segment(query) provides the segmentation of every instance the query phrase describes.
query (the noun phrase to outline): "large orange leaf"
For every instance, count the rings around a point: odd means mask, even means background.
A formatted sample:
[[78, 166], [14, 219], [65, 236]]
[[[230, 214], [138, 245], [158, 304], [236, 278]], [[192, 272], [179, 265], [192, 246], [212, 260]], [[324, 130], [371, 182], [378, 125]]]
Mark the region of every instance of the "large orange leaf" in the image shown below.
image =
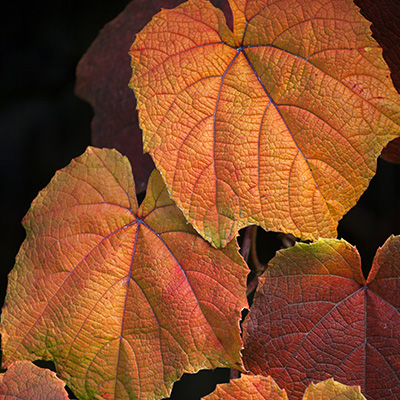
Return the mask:
[[244, 364], [253, 373], [271, 375], [280, 387], [285, 388], [291, 400], [301, 399], [305, 389], [310, 382], [323, 380], [331, 377], [347, 385], [359, 385], [368, 400], [395, 400], [400, 398], [400, 235], [389, 239], [377, 253], [370, 273], [366, 283], [362, 274], [359, 255], [356, 249], [343, 240], [325, 239], [310, 245], [298, 244], [292, 248], [280, 251], [270, 263], [270, 267], [260, 279], [260, 286], [249, 314], [244, 323]]
[[221, 366], [240, 368], [241, 343], [239, 326], [240, 312], [246, 305], [245, 290], [247, 270], [234, 242], [222, 251], [218, 251], [196, 234], [169, 197], [160, 175], [156, 172], [151, 176], [145, 200], [138, 208], [129, 161], [114, 150], [89, 148], [84, 154], [59, 171], [47, 187], [38, 195], [24, 221], [27, 237], [21, 248], [9, 280], [9, 286], [1, 324], [5, 365], [16, 359], [33, 359], [42, 358], [54, 360], [58, 372], [80, 399], [148, 399], [168, 397], [172, 385], [183, 373]]
[[354, 205], [367, 186], [376, 169], [376, 159], [387, 142], [400, 135], [400, 98], [393, 85], [380, 48], [371, 36], [369, 22], [361, 16], [352, 0], [230, 0], [234, 18], [233, 32], [227, 27], [223, 13], [204, 0], [190, 0], [173, 10], [162, 10], [137, 36], [131, 50], [133, 74], [130, 84], [137, 97], [140, 124], [144, 134], [144, 149], [151, 154], [164, 179], [173, 198], [196, 229], [216, 246], [222, 246], [232, 238], [241, 227], [256, 223], [267, 229], [290, 232], [304, 239], [336, 236], [337, 221]]
[[28, 361], [17, 361], [11, 364], [7, 371], [0, 375], [0, 400], [68, 400], [69, 398], [64, 386], [64, 382], [59, 379], [54, 372], [47, 369], [40, 368]]

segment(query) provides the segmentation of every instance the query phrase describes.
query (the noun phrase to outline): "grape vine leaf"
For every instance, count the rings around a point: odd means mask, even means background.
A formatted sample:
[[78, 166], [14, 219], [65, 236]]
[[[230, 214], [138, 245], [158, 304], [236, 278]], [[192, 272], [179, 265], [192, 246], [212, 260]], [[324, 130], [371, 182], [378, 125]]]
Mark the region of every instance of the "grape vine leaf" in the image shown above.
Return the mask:
[[218, 400], [222, 399], [227, 400], [251, 400], [288, 400], [285, 390], [281, 390], [275, 382], [270, 376], [266, 377], [260, 375], [256, 376], [252, 375], [243, 375], [238, 379], [232, 379], [229, 383], [217, 385], [216, 390], [210, 394], [202, 398], [204, 400]]
[[47, 369], [40, 368], [28, 361], [16, 361], [10, 365], [7, 371], [0, 375], [0, 400], [51, 400], [69, 400], [68, 394], [64, 388], [65, 384], [57, 377], [55, 373]]
[[375, 172], [377, 158], [385, 144], [400, 135], [400, 96], [393, 87], [389, 70], [382, 57], [381, 48], [371, 36], [370, 24], [359, 12], [352, 0], [321, 1], [317, 0], [229, 0], [233, 15], [233, 33], [226, 24], [223, 13], [205, 0], [190, 0], [172, 10], [163, 10], [138, 34], [130, 52], [133, 72], [130, 84], [136, 95], [145, 151], [149, 152], [162, 175], [172, 197], [199, 233], [217, 247], [222, 247], [234, 237], [242, 226], [257, 224], [266, 229], [289, 232], [304, 239], [315, 239], [320, 236], [336, 237], [337, 222], [358, 200]]
[[[76, 73], [77, 77], [75, 93], [84, 100], [88, 101], [94, 109], [95, 113], [92, 123], [92, 142], [94, 146], [101, 147], [115, 148], [131, 160], [137, 192], [145, 191], [150, 172], [155, 168], [149, 154], [143, 154], [142, 132], [139, 126], [136, 108], [136, 100], [128, 85], [131, 75], [130, 61], [128, 53], [135, 36], [151, 19], [162, 8], [172, 8], [180, 4], [184, 0], [135, 0], [128, 4], [124, 11], [102, 29], [99, 35], [79, 62]], [[226, 0], [216, 0], [212, 3], [228, 12], [228, 4]]]
[[348, 386], [335, 381], [333, 379], [329, 379], [315, 384], [311, 383], [306, 390], [304, 395], [303, 400], [365, 400], [365, 398], [360, 391], [360, 386]]
[[[227, 400], [288, 400], [286, 391], [279, 388], [275, 381], [270, 376], [254, 375], [242, 375], [240, 379], [234, 379], [226, 384], [219, 384], [214, 392], [202, 399], [205, 400], [218, 400], [222, 399]], [[311, 383], [306, 390], [304, 394], [303, 400], [365, 400], [365, 398], [361, 393], [359, 387], [350, 386], [344, 385], [331, 379], [317, 383], [318, 384]]]
[[145, 199], [138, 208], [129, 160], [115, 150], [90, 148], [85, 153], [58, 172], [46, 188], [38, 195], [23, 222], [28, 235], [18, 254], [15, 266], [9, 277], [9, 286], [0, 327], [3, 338], [3, 360], [6, 365], [17, 359], [49, 359], [54, 361], [58, 373], [80, 399], [154, 399], [168, 396], [173, 382], [185, 372], [195, 372], [202, 368], [229, 367], [241, 368], [240, 350], [242, 346], [239, 325], [241, 311], [247, 304], [245, 293], [247, 268], [233, 241], [222, 252], [215, 249], [195, 232], [172, 201], [158, 172], [151, 175]]
[[311, 381], [320, 381], [331, 377], [347, 385], [359, 385], [368, 400], [394, 400], [400, 397], [400, 292], [400, 236], [390, 237], [376, 255], [366, 283], [362, 274], [359, 254], [356, 249], [343, 240], [322, 239], [310, 245], [303, 244], [278, 252], [261, 278], [254, 302], [244, 324], [244, 365], [251, 373], [271, 375], [293, 400], [298, 399]]

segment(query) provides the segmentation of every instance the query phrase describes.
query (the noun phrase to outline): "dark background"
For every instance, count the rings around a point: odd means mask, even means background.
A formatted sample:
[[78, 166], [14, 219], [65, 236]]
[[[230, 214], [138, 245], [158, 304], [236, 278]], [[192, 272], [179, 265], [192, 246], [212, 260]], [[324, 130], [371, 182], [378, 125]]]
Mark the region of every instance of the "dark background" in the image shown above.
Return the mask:
[[[7, 13], [3, 12], [0, 49], [1, 53], [0, 122], [1, 145], [0, 150], [0, 220], [1, 226], [0, 249], [0, 303], [4, 299], [7, 275], [13, 266], [15, 257], [25, 236], [20, 222], [39, 190], [45, 187], [56, 171], [69, 163], [71, 159], [80, 155], [90, 143], [90, 124], [93, 114], [91, 106], [74, 96], [75, 68], [80, 58], [88, 48], [103, 25], [112, 19], [128, 4], [127, 0], [103, 2], [53, 1], [9, 3]], [[339, 235], [357, 247], [362, 256], [364, 272], [367, 273], [376, 250], [392, 234], [400, 234], [400, 166], [379, 160], [377, 174], [358, 204], [344, 217], [339, 226]], [[189, 383], [176, 387], [174, 398], [197, 399], [211, 391], [216, 380], [227, 380], [228, 372], [214, 372], [200, 373], [202, 379], [183, 378]]]

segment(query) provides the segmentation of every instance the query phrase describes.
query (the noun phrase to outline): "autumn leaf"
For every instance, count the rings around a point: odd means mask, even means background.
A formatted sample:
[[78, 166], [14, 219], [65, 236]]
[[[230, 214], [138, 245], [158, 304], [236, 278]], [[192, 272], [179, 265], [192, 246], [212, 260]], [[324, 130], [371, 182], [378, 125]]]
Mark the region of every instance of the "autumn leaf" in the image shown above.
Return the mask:
[[280, 389], [273, 379], [270, 377], [246, 375], [242, 375], [240, 379], [234, 379], [226, 384], [219, 384], [214, 392], [202, 398], [205, 400], [242, 400], [288, 400], [288, 398], [285, 391]]
[[221, 366], [241, 368], [240, 354], [241, 344], [239, 325], [241, 310], [247, 305], [245, 291], [247, 268], [237, 251], [236, 242], [219, 252], [197, 235], [171, 200], [158, 172], [154, 172], [150, 179], [145, 200], [138, 208], [129, 161], [115, 150], [88, 148], [86, 152], [57, 173], [48, 186], [38, 195], [24, 220], [27, 237], [18, 254], [15, 266], [9, 278], [9, 286], [0, 329], [3, 336], [4, 361], [6, 365], [17, 359], [52, 359], [55, 363], [59, 376], [67, 382], [79, 399], [151, 399], [168, 397], [172, 385], [183, 373]]
[[55, 373], [47, 369], [40, 368], [28, 361], [18, 361], [11, 364], [6, 372], [0, 375], [0, 400], [51, 400], [69, 400], [68, 394], [64, 388], [65, 384], [57, 377]]
[[243, 351], [244, 363], [251, 373], [271, 375], [280, 387], [285, 388], [291, 400], [300, 399], [307, 385], [312, 381], [320, 381], [331, 377], [344, 384], [361, 386], [361, 390], [368, 400], [394, 400], [400, 398], [400, 338], [398, 334], [400, 327], [400, 236], [390, 238], [376, 254], [370, 274], [366, 283], [362, 274], [359, 255], [356, 249], [343, 240], [322, 239], [311, 245], [303, 244], [278, 252], [263, 275], [250, 312], [244, 323], [244, 337], [245, 347]]
[[332, 379], [329, 379], [315, 384], [311, 383], [307, 389], [304, 395], [303, 400], [365, 400], [365, 397], [361, 393], [359, 387], [351, 386], [344, 385], [338, 382], [336, 382]]
[[[131, 75], [131, 70], [128, 52], [136, 35], [162, 7], [167, 8], [172, 8], [180, 4], [184, 0], [133, 0], [122, 13], [105, 26], [78, 64], [76, 73], [77, 77], [75, 92], [78, 96], [90, 103], [94, 109], [95, 115], [92, 124], [92, 142], [94, 146], [102, 147], [115, 148], [128, 157], [131, 162], [135, 178], [136, 190], [140, 192], [145, 190], [149, 176], [154, 167], [152, 160], [148, 154], [143, 154], [142, 132], [139, 126], [135, 98], [128, 86]], [[226, 0], [216, 0], [212, 2], [227, 11], [228, 5]]]
[[304, 239], [315, 239], [320, 236], [336, 237], [337, 221], [357, 202], [375, 172], [376, 160], [385, 144], [400, 135], [400, 99], [391, 82], [389, 70], [382, 57], [382, 51], [371, 36], [369, 22], [362, 17], [351, 0], [322, 1], [318, 0], [279, 0], [268, 3], [264, 0], [230, 0], [234, 18], [233, 32], [227, 27], [223, 13], [204, 0], [190, 0], [172, 10], [163, 10], [138, 34], [131, 50], [133, 74], [129, 85], [135, 90], [140, 123], [144, 137], [144, 150], [150, 153], [162, 175], [172, 196], [187, 218], [202, 235], [216, 246], [224, 246], [244, 225], [257, 224], [266, 229], [289, 232]]
[[[77, 77], [75, 91], [77, 95], [91, 104], [94, 109], [95, 113], [92, 123], [92, 142], [93, 146], [115, 148], [129, 158], [131, 162], [138, 192], [145, 190], [149, 176], [154, 167], [150, 156], [143, 154], [142, 133], [139, 127], [136, 109], [136, 101], [128, 85], [131, 74], [128, 52], [136, 33], [140, 31], [160, 9], [161, 0], [141, 0], [131, 2], [122, 13], [105, 26], [78, 64], [76, 73]], [[178, 0], [171, 0], [170, 5], [174, 7], [182, 2]]]
[[[202, 400], [288, 400], [285, 390], [280, 389], [274, 380], [270, 376], [266, 377], [259, 375], [242, 375], [240, 379], [232, 379], [229, 383], [217, 385], [216, 390]], [[330, 379], [317, 384], [311, 383], [306, 390], [304, 395], [303, 400], [365, 400], [365, 398], [361, 393], [359, 387], [347, 386]]]

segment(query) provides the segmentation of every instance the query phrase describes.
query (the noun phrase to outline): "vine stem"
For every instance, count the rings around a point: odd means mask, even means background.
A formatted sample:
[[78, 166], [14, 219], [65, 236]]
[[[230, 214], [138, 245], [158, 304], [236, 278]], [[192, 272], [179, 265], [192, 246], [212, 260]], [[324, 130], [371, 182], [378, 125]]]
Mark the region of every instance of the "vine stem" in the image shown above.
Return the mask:
[[250, 250], [251, 259], [255, 276], [248, 284], [246, 292], [246, 295], [249, 296], [256, 290], [258, 283], [258, 277], [264, 272], [267, 267], [267, 264], [264, 264], [259, 261], [257, 253], [257, 248], [256, 244], [257, 240], [257, 232], [258, 228], [256, 226], [252, 226], [253, 230], [250, 232], [251, 238], [250, 242], [251, 244], [251, 252]]
[[247, 262], [249, 258], [250, 251], [252, 248], [252, 243], [253, 231], [255, 231], [256, 226], [250, 226], [246, 228], [246, 229], [243, 241], [241, 248], [241, 254], [245, 261]]
[[257, 251], [256, 240], [257, 242], [257, 231], [258, 231], [257, 227], [253, 226], [253, 230], [251, 234], [252, 234], [251, 241], [251, 256], [254, 269], [255, 272], [257, 277], [261, 275], [265, 270], [266, 269], [266, 265], [261, 263], [258, 258]]

